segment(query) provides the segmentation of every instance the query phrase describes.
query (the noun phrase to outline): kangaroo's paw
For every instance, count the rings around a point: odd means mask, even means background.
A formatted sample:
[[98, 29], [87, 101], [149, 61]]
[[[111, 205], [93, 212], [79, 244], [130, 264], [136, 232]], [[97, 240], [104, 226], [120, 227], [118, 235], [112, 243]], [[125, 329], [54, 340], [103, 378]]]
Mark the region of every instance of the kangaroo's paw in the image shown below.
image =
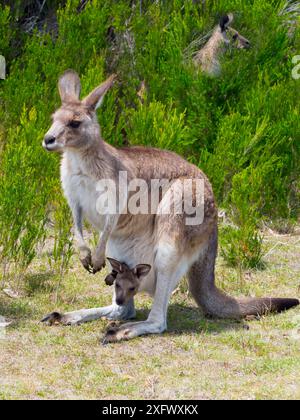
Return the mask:
[[92, 255], [92, 264], [91, 262], [92, 268], [92, 273], [95, 274], [101, 271], [106, 265], [106, 259], [104, 254], [99, 256], [96, 253]]
[[135, 337], [130, 335], [130, 328], [125, 328], [119, 327], [115, 325], [110, 325], [106, 332], [106, 333], [102, 342], [103, 346], [110, 343], [114, 343], [122, 341]]
[[57, 312], [52, 312], [44, 317], [44, 318], [39, 322], [46, 323], [49, 325], [55, 325], [60, 324], [62, 319], [63, 315]]
[[107, 331], [103, 340], [103, 344], [115, 343], [118, 342], [131, 339], [142, 335], [151, 334], [159, 334], [166, 330], [166, 325], [163, 323], [159, 323], [147, 321], [138, 322], [128, 323], [124, 324], [119, 327], [113, 325], [109, 327]]
[[73, 319], [67, 315], [62, 314], [58, 312], [52, 312], [44, 317], [41, 321], [41, 322], [46, 324], [50, 326], [57, 325], [74, 325], [78, 324], [78, 320], [74, 319]]
[[80, 260], [83, 266], [89, 273], [93, 273], [92, 260], [92, 254], [90, 249], [88, 248], [84, 248], [80, 250]]

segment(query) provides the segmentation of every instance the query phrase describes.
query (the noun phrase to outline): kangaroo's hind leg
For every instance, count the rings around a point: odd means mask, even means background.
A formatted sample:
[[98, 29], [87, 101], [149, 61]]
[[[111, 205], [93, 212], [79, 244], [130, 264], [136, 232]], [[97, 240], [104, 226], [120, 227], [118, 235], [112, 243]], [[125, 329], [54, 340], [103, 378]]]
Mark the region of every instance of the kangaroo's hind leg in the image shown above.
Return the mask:
[[173, 291], [177, 286], [182, 277], [186, 274], [188, 267], [184, 258], [178, 252], [174, 243], [170, 240], [166, 241], [162, 240], [157, 248], [154, 267], [156, 274], [156, 286], [153, 305], [147, 320], [141, 322], [127, 323], [118, 328], [112, 328], [108, 330], [104, 340], [104, 344], [111, 342], [115, 342], [123, 340], [127, 340], [141, 335], [150, 334], [159, 334], [163, 332], [167, 329], [167, 311], [171, 295]]
[[58, 324], [69, 325], [78, 325], [84, 323], [93, 321], [101, 318], [105, 318], [111, 320], [129, 320], [135, 318], [136, 313], [133, 298], [127, 305], [119, 306], [115, 301], [115, 295], [113, 298], [112, 305], [104, 307], [88, 309], [84, 309], [66, 313], [62, 314], [63, 313], [54, 312], [44, 317], [41, 322], [47, 323], [50, 325]]
[[154, 271], [156, 283], [153, 305], [147, 320], [142, 322], [125, 324], [118, 328], [109, 330], [103, 342], [114, 342], [132, 338], [146, 334], [157, 334], [161, 333], [167, 329], [167, 311], [171, 294], [190, 267], [190, 260], [187, 251], [189, 247], [185, 240], [186, 222], [186, 214], [178, 214], [171, 209], [177, 209], [176, 204], [182, 204], [182, 183], [179, 179], [171, 185], [158, 206], [155, 227], [155, 236], [156, 238], [153, 251]]

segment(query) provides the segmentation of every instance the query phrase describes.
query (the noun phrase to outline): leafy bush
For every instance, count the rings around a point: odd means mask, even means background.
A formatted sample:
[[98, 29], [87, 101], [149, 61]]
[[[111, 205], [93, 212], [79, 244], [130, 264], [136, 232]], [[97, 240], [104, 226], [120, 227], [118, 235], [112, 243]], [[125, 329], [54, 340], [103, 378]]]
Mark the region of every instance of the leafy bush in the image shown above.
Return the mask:
[[8, 57], [10, 52], [10, 45], [14, 35], [14, 32], [11, 23], [11, 16], [9, 7], [8, 6], [1, 9], [0, 10], [0, 52], [2, 56]]
[[127, 127], [127, 134], [131, 144], [142, 144], [146, 146], [156, 147], [173, 150], [184, 155], [185, 148], [192, 148], [193, 144], [187, 135], [187, 128], [184, 123], [185, 115], [184, 113], [178, 115], [178, 111], [173, 108], [173, 104], [171, 103], [167, 105], [155, 101], [150, 103], [149, 105], [140, 106], [138, 110], [132, 110], [129, 115], [130, 126]]
[[246, 224], [240, 228], [236, 228], [229, 226], [223, 227], [221, 231], [221, 253], [226, 262], [233, 267], [239, 267], [242, 269], [258, 269], [264, 267], [263, 258], [264, 253], [262, 245], [262, 237], [255, 225]]
[[11, 263], [22, 272], [27, 268], [34, 258], [36, 245], [44, 238], [47, 217], [48, 191], [49, 186], [44, 184], [44, 180], [41, 176], [44, 171], [45, 163], [40, 153], [36, 153], [35, 147], [32, 141], [34, 137], [40, 135], [36, 126], [37, 114], [34, 107], [29, 112], [24, 108], [20, 120], [20, 126], [8, 131], [10, 141], [6, 144], [5, 151], [2, 156], [1, 165], [0, 192], [1, 197], [0, 210], [0, 232], [1, 262], [3, 263], [4, 273], [8, 273]]

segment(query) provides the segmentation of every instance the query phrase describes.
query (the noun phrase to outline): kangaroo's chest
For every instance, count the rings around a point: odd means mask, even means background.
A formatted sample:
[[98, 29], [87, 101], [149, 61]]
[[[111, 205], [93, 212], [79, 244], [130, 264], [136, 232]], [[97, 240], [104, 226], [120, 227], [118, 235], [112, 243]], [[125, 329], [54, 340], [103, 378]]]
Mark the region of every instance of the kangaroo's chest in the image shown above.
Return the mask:
[[82, 210], [84, 218], [96, 228], [100, 230], [103, 228], [105, 217], [104, 211], [101, 207], [101, 200], [99, 200], [101, 193], [99, 190], [99, 181], [96, 180], [85, 174], [79, 164], [77, 164], [76, 159], [72, 159], [64, 157], [61, 167], [61, 180], [63, 189], [66, 197], [71, 208], [73, 208], [79, 205]]

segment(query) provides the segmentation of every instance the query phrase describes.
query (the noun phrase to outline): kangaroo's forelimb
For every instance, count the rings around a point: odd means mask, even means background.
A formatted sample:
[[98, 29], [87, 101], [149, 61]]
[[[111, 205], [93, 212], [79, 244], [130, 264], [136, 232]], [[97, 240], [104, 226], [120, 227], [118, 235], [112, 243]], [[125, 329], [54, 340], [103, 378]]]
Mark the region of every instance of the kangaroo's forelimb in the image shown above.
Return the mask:
[[78, 203], [74, 203], [76, 204], [70, 205], [73, 217], [74, 224], [75, 238], [77, 245], [79, 253], [79, 257], [81, 262], [83, 266], [87, 271], [91, 273], [93, 272], [92, 261], [92, 256], [91, 251], [89, 247], [84, 238], [83, 231], [83, 218], [82, 209]]
[[119, 216], [117, 215], [106, 215], [104, 227], [100, 235], [99, 241], [93, 254], [92, 255], [92, 262], [93, 274], [95, 274], [105, 267], [106, 249], [109, 238], [111, 234], [118, 222]]

